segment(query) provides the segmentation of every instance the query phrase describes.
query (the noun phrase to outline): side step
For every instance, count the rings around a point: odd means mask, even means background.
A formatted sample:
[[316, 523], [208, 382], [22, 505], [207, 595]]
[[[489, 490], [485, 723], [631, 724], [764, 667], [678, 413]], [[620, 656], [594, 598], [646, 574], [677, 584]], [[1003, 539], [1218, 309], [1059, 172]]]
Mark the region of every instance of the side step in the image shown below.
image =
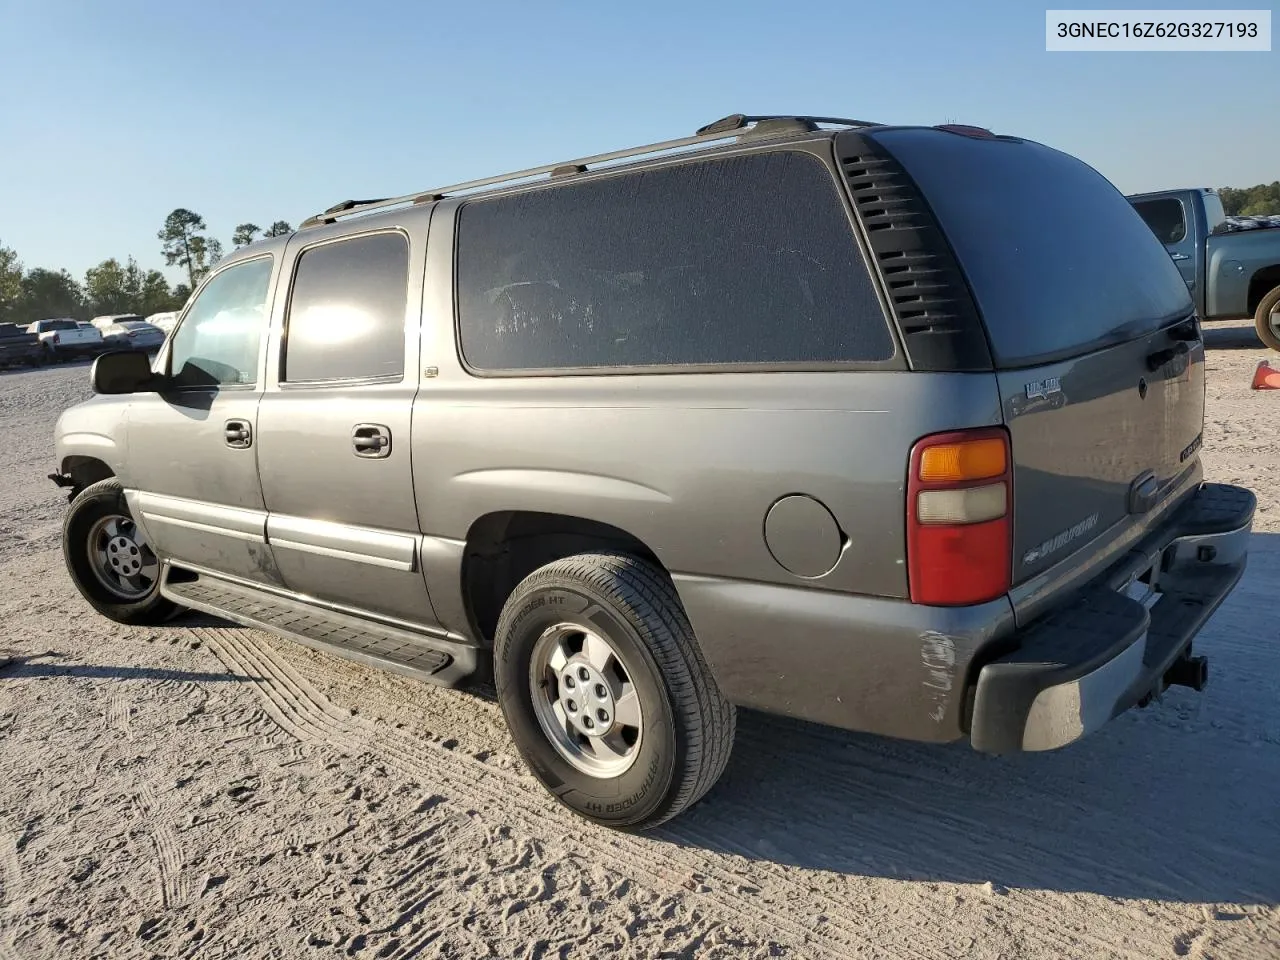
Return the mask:
[[172, 581], [173, 568], [168, 568], [160, 590], [164, 596], [183, 606], [271, 632], [319, 650], [371, 666], [450, 688], [476, 671], [479, 652], [477, 648], [448, 639], [401, 629], [220, 578], [180, 571], [180, 575], [195, 579]]

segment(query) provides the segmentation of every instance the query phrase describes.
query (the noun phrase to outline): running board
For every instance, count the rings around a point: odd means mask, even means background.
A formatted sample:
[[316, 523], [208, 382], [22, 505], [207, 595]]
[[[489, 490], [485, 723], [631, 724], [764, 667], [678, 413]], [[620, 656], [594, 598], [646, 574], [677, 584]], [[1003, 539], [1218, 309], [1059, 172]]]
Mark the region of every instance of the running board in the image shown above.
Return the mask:
[[451, 688], [476, 671], [479, 650], [468, 645], [371, 621], [360, 617], [323, 608], [303, 600], [284, 597], [246, 585], [200, 574], [191, 580], [172, 581], [173, 568], [167, 568], [160, 593], [177, 604], [247, 626], [265, 630], [326, 653], [340, 656], [363, 664]]

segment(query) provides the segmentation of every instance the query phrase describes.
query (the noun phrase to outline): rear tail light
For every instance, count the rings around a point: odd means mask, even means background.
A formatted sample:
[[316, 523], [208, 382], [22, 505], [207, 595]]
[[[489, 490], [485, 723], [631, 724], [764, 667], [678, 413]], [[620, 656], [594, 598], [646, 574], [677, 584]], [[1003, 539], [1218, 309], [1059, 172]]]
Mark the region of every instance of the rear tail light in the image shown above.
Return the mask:
[[51, 340], [54, 345], [58, 345], [60, 342], [60, 335], [56, 332], [52, 335]]
[[920, 439], [913, 448], [909, 465], [907, 520], [907, 552], [910, 601], [930, 605], [963, 605], [987, 602], [1008, 592], [1011, 582], [1012, 531], [1011, 514], [1012, 489], [1010, 444], [1007, 432], [998, 428], [939, 434]]

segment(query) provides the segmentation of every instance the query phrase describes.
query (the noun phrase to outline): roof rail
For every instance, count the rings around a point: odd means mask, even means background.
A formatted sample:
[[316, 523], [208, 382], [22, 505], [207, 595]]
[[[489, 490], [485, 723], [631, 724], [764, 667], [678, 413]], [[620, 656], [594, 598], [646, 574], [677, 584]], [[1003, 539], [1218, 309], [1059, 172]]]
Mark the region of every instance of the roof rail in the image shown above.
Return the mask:
[[840, 118], [776, 115], [753, 115], [733, 114], [700, 128], [694, 135], [567, 161], [563, 161], [486, 178], [418, 191], [397, 197], [363, 201], [351, 200], [343, 201], [304, 221], [298, 229], [333, 223], [342, 218], [407, 204], [425, 204], [450, 196], [504, 183], [512, 183], [544, 176], [557, 177], [584, 172], [590, 167], [615, 161], [671, 151], [741, 136], [745, 129], [774, 121], [784, 121], [803, 125], [805, 129], [816, 130], [822, 124], [855, 127], [878, 126], [871, 122]]

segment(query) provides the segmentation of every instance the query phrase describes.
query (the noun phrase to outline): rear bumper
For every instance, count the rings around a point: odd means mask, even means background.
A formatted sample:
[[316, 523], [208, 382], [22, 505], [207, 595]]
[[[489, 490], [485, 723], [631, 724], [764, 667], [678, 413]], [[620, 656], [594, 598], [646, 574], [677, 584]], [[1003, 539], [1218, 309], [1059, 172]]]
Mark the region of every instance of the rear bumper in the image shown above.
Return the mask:
[[[1016, 648], [983, 666], [978, 672], [970, 728], [973, 747], [991, 753], [1055, 749], [1081, 738], [1150, 695], [1159, 694], [1173, 680], [1184, 681], [1192, 640], [1243, 575], [1256, 500], [1249, 490], [1228, 485], [1204, 484], [1189, 502], [1072, 601], [1012, 638]], [[1135, 595], [1152, 590], [1145, 603], [1124, 592], [1127, 584], [1136, 584]]]

